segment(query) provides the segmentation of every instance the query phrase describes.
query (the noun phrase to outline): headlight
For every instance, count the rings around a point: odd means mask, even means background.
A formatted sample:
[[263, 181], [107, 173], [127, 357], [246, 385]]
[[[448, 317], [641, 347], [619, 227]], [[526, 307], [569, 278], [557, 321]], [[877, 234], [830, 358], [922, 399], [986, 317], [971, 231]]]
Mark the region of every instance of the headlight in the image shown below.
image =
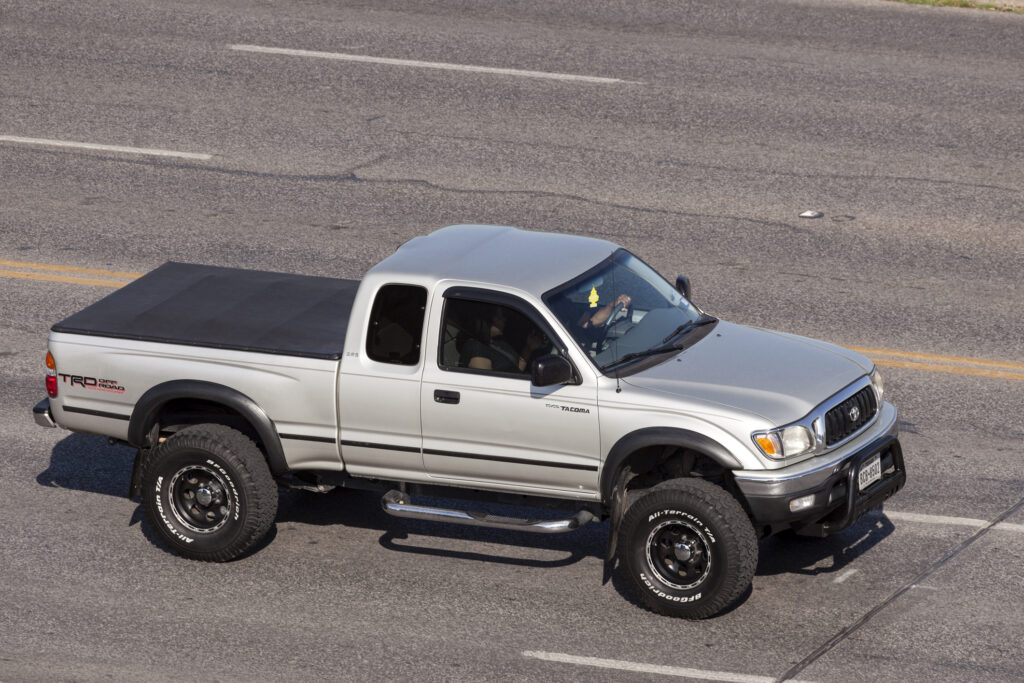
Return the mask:
[[757, 432], [752, 435], [754, 441], [764, 454], [774, 459], [782, 459], [797, 456], [812, 451], [815, 445], [814, 437], [807, 427], [800, 425], [786, 427], [764, 432]]
[[880, 407], [882, 403], [884, 395], [884, 382], [881, 373], [876, 367], [871, 374], [870, 379], [876, 395], [877, 401]]

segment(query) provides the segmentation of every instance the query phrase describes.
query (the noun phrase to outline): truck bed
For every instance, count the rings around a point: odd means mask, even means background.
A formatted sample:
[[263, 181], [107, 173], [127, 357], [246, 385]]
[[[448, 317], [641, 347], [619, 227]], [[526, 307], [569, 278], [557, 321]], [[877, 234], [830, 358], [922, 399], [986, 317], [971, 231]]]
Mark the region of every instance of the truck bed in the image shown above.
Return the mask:
[[335, 360], [341, 358], [351, 307], [360, 281], [169, 262], [55, 325], [51, 329], [57, 332]]

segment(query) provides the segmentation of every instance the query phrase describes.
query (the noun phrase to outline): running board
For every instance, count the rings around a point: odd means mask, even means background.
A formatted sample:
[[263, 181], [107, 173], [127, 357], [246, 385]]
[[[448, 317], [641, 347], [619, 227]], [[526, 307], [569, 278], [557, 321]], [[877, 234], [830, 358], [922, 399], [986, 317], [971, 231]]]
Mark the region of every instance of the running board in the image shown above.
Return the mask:
[[438, 508], [414, 505], [406, 494], [396, 490], [391, 490], [383, 496], [381, 503], [385, 512], [396, 517], [443, 522], [482, 527], [550, 534], [570, 532], [598, 518], [587, 510], [581, 510], [568, 519], [536, 520], [491, 515], [479, 512]]

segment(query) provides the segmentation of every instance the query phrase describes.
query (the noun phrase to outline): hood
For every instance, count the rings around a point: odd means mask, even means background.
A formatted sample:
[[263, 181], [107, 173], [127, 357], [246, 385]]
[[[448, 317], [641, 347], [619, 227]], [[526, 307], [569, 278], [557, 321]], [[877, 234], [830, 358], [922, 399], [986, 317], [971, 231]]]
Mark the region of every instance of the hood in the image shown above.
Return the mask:
[[872, 362], [858, 353], [826, 343], [797, 336], [721, 322], [704, 339], [665, 362], [623, 379], [624, 383], [652, 391], [677, 396], [687, 402], [711, 402], [761, 416], [777, 427], [804, 417], [823, 401], [870, 371]]

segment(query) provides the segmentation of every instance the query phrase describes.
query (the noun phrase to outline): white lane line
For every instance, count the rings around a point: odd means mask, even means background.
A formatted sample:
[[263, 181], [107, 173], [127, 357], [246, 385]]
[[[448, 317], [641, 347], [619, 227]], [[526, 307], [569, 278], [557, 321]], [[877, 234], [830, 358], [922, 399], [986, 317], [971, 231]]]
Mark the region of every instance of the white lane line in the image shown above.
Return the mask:
[[140, 148], [82, 142], [0, 135], [0, 142], [7, 142], [56, 147], [60, 147], [143, 155], [181, 158], [196, 160], [212, 160], [212, 155], [207, 154], [183, 152], [162, 149]]
[[[891, 512], [887, 510], [883, 514], [892, 519], [899, 521], [916, 522], [923, 524], [944, 524], [948, 526], [969, 526], [973, 528], [980, 528], [991, 523], [986, 519], [973, 519], [969, 517], [945, 517], [941, 515], [926, 515], [916, 512]], [[1024, 533], [1024, 524], [1015, 524], [1011, 522], [1000, 522], [991, 529], [1002, 531], [1014, 531], [1018, 533]]]
[[[991, 521], [980, 519], [955, 517], [914, 513], [910, 512], [884, 511], [885, 516], [892, 520], [929, 524], [953, 526], [962, 526], [974, 528], [980, 528], [988, 525]], [[1001, 522], [992, 526], [993, 530], [998, 530], [1024, 533], [1024, 524]]]
[[409, 67], [492, 74], [600, 84], [639, 84], [639, 82], [613, 78], [551, 72], [523, 70], [437, 62], [433, 62], [399, 59], [340, 53], [237, 44], [228, 45], [228, 49], [238, 51], [336, 60]]
[[842, 583], [859, 571], [856, 569], [849, 569], [835, 578], [833, 582], [837, 584]]
[[889, 519], [896, 520], [929, 524], [947, 525], [954, 526], [966, 526], [976, 528], [985, 526], [989, 523], [987, 520], [944, 516], [907, 512], [889, 511], [887, 510], [883, 512]]
[[[546, 661], [639, 673], [655, 674], [709, 681], [722, 681], [736, 683], [774, 683], [775, 677], [744, 674], [648, 664], [619, 660], [595, 658], [559, 653], [532, 651], [524, 651], [522, 656]], [[808, 683], [793, 680], [791, 683]]]

